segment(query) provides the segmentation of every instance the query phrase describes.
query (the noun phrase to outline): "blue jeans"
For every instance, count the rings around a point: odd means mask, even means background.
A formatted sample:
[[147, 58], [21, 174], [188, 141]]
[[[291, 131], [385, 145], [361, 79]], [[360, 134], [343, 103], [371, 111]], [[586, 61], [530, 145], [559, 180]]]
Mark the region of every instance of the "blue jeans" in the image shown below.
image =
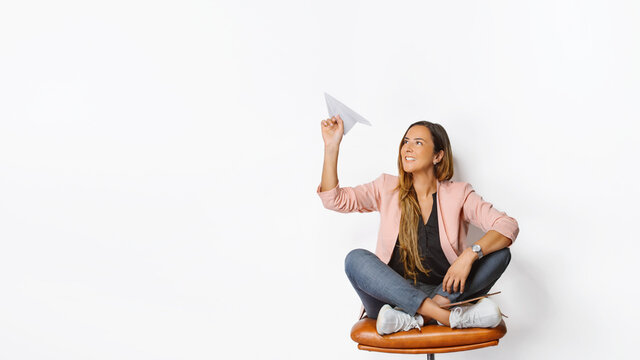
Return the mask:
[[413, 280], [404, 278], [390, 267], [379, 259], [376, 255], [365, 249], [355, 249], [349, 252], [345, 260], [345, 271], [356, 292], [361, 299], [368, 317], [376, 319], [380, 308], [385, 304], [399, 307], [405, 312], [411, 315], [415, 315], [419, 307], [427, 297], [432, 298], [437, 294], [447, 298], [452, 302], [460, 301], [487, 294], [509, 264], [511, 256], [509, 248], [504, 248], [484, 256], [474, 262], [466, 280], [464, 293], [456, 292], [449, 293], [442, 290], [442, 284], [432, 285], [421, 283], [413, 284]]

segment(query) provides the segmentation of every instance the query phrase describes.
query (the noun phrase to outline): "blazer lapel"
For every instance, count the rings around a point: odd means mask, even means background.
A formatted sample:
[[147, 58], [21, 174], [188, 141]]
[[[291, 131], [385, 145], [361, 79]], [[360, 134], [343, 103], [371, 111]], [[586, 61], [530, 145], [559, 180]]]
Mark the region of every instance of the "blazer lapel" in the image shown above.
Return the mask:
[[442, 203], [443, 201], [440, 199], [445, 198], [444, 202], [446, 203], [447, 194], [443, 194], [441, 190], [441, 182], [437, 180], [437, 197], [436, 195], [437, 202], [438, 220], [440, 241], [443, 252], [447, 258], [450, 264], [451, 264], [458, 258], [454, 245], [455, 244], [457, 248], [457, 239], [451, 239], [451, 238], [447, 229], [448, 214], [446, 211], [446, 206], [443, 210]]

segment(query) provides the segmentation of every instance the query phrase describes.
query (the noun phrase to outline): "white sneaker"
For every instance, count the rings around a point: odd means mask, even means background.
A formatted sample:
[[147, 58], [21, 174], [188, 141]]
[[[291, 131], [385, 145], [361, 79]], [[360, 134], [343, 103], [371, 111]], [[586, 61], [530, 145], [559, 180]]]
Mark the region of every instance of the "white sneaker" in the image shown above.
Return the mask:
[[383, 335], [393, 333], [400, 331], [405, 331], [414, 328], [420, 329], [424, 322], [423, 317], [419, 314], [412, 316], [402, 311], [391, 308], [391, 305], [386, 304], [380, 309], [376, 323], [376, 327], [378, 334]]
[[502, 316], [498, 305], [488, 298], [483, 298], [475, 304], [470, 306], [461, 306], [455, 307], [451, 310], [449, 320], [451, 328], [469, 328], [473, 327], [488, 328], [493, 328], [500, 324]]

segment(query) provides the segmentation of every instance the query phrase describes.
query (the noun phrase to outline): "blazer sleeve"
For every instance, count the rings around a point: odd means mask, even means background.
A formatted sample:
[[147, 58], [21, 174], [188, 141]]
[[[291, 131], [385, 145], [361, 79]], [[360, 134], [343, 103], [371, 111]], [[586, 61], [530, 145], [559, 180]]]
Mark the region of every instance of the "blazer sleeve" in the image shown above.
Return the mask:
[[366, 212], [379, 211], [381, 200], [380, 191], [383, 187], [384, 177], [384, 172], [378, 178], [371, 182], [353, 187], [340, 187], [339, 183], [332, 189], [325, 191], [321, 191], [321, 185], [318, 185], [317, 192], [325, 208], [343, 213], [356, 212], [364, 213]]
[[519, 226], [515, 218], [509, 216], [504, 212], [495, 209], [491, 203], [484, 201], [482, 197], [474, 191], [471, 185], [467, 183], [465, 186], [465, 199], [463, 205], [463, 213], [465, 221], [469, 222], [486, 232], [490, 230], [494, 230], [507, 237], [514, 242], [519, 232]]

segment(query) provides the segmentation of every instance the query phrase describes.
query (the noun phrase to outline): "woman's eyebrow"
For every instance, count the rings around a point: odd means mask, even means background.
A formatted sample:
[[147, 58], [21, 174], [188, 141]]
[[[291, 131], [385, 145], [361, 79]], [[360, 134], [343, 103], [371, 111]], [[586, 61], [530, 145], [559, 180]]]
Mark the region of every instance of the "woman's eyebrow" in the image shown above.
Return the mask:
[[[424, 142], [424, 139], [422, 138], [416, 138], [413, 140], [423, 140]], [[410, 140], [408, 137], [404, 137], [404, 139], [409, 139]]]

